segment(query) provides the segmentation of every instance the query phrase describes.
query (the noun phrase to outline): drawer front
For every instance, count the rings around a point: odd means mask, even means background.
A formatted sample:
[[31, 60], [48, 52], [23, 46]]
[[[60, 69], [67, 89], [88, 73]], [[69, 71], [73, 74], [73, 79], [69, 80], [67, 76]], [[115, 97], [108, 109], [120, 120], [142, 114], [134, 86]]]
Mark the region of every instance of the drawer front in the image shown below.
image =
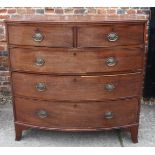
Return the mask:
[[33, 48], [27, 49], [15, 48], [11, 48], [10, 51], [11, 64], [12, 70], [16, 70], [33, 72], [54, 73], [90, 73], [101, 72], [124, 71], [135, 71], [139, 69], [139, 70], [143, 68], [143, 53], [144, 55], [143, 49], [139, 48], [125, 48], [103, 49], [91, 49], [87, 50], [81, 49], [61, 49], [54, 48], [56, 49], [42, 48]]
[[42, 46], [59, 47], [72, 47], [73, 45], [73, 36], [72, 29], [71, 27], [57, 26], [27, 26], [23, 25], [19, 26], [20, 25], [16, 26], [10, 26], [8, 27], [9, 37], [9, 42], [10, 44], [19, 45], [25, 45], [38, 46]]
[[144, 29], [143, 25], [121, 25], [116, 24], [116, 25], [98, 26], [80, 27], [78, 29], [78, 47], [103, 47], [110, 46], [127, 45], [132, 45], [143, 44], [144, 40], [143, 39], [143, 29]]
[[35, 125], [37, 126], [46, 127], [68, 129], [79, 129], [90, 128], [88, 129], [95, 128], [99, 128], [118, 127], [124, 125], [132, 124], [137, 122], [138, 105], [138, 101], [136, 99], [120, 100], [116, 101], [98, 102], [88, 102], [90, 103], [84, 102], [77, 103], [75, 102], [52, 102], [32, 100], [29, 99], [15, 98], [16, 116], [16, 121], [22, 122]]
[[47, 100], [82, 100], [96, 100], [113, 99], [129, 97], [135, 96], [139, 96], [141, 87], [142, 75], [139, 73], [123, 75], [116, 75], [94, 76], [61, 76], [39, 75], [27, 74], [19, 73], [12, 73], [13, 84], [14, 90], [15, 95], [17, 95], [36, 98]]

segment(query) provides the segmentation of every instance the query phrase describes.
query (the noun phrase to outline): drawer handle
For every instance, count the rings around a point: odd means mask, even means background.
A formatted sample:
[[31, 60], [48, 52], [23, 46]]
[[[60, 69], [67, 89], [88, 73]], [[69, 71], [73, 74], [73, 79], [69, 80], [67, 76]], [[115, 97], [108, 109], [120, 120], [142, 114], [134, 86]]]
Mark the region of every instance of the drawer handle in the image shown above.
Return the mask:
[[43, 66], [45, 62], [43, 58], [36, 58], [35, 63], [35, 65], [39, 66]]
[[110, 92], [114, 90], [115, 89], [115, 85], [113, 84], [105, 84], [105, 90], [109, 91]]
[[114, 32], [110, 32], [107, 36], [108, 41], [113, 42], [117, 41], [119, 37], [118, 38], [118, 34]]
[[37, 83], [36, 86], [37, 91], [41, 92], [46, 90], [46, 86], [45, 83]]
[[40, 42], [44, 39], [44, 35], [40, 32], [35, 32], [35, 33], [32, 37], [35, 42]]
[[48, 117], [48, 112], [44, 110], [41, 110], [37, 111], [37, 116], [40, 118], [44, 118]]
[[113, 113], [109, 111], [110, 112], [105, 112], [104, 114], [104, 118], [107, 119], [112, 119], [113, 117]]
[[112, 67], [116, 65], [117, 64], [117, 60], [113, 57], [110, 57], [106, 59], [106, 64], [108, 67]]

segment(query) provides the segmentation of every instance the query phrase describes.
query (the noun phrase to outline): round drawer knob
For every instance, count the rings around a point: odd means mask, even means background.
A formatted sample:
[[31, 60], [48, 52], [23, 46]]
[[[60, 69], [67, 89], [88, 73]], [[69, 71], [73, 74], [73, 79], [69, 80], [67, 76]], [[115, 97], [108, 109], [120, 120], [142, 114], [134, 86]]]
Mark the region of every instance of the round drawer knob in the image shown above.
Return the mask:
[[109, 111], [110, 112], [105, 112], [104, 114], [104, 118], [108, 119], [112, 119], [113, 117], [113, 113]]
[[44, 35], [40, 32], [35, 32], [33, 36], [32, 37], [35, 42], [40, 42], [44, 39]]
[[36, 86], [36, 90], [40, 92], [45, 91], [46, 90], [46, 86], [45, 83], [37, 83]]
[[110, 92], [114, 90], [115, 89], [115, 85], [111, 84], [106, 84], [105, 86], [105, 90], [109, 91]]
[[35, 63], [35, 65], [39, 66], [43, 66], [45, 62], [43, 58], [36, 58]]
[[110, 57], [106, 59], [106, 65], [109, 67], [115, 66], [117, 63], [117, 62], [116, 58], [112, 57]]
[[107, 36], [108, 41], [112, 42], [117, 41], [119, 37], [118, 38], [118, 34], [114, 32], [110, 32]]
[[44, 118], [48, 117], [48, 112], [44, 110], [41, 110], [37, 111], [37, 116], [40, 118]]

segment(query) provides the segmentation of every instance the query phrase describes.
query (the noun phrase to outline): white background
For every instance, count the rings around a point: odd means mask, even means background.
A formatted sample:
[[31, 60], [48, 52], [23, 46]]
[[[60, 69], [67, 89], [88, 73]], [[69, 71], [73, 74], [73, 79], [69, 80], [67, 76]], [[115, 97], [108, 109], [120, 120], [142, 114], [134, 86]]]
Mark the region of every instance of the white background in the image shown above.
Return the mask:
[[84, 7], [124, 7], [122, 6], [126, 7], [130, 6], [131, 7], [151, 7], [155, 6], [155, 0], [0, 0], [0, 7], [46, 7], [44, 6], [49, 7]]

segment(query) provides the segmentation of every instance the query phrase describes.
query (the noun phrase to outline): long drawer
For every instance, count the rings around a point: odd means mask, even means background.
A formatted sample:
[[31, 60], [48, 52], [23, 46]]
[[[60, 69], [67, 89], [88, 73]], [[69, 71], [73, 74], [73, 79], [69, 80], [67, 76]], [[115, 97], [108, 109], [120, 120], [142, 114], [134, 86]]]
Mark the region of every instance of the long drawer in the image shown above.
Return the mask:
[[9, 35], [8, 40], [9, 38], [9, 44], [20, 45], [26, 45], [37, 46], [41, 46], [60, 47], [72, 47], [73, 45], [73, 31], [71, 27], [69, 25], [68, 27], [61, 25], [63, 26], [55, 26], [39, 25], [35, 26], [27, 25], [11, 25], [9, 26], [8, 27]]
[[66, 130], [73, 129], [79, 130], [81, 129], [85, 129], [101, 128], [118, 127], [124, 125], [133, 124], [137, 122], [138, 116], [138, 103], [137, 99], [131, 99], [114, 101], [98, 102], [82, 102], [78, 103], [74, 102], [52, 102], [32, 100], [30, 99], [15, 98], [16, 116], [16, 121], [19, 122], [23, 122], [31, 125], [31, 124], [35, 126], [55, 128], [60, 129], [68, 129]]
[[140, 24], [132, 24], [134, 25], [126, 24], [114, 24], [116, 25], [111, 24], [111, 25], [104, 26], [106, 25], [99, 26], [95, 26], [79, 27], [78, 30], [78, 47], [100, 47], [126, 45], [132, 45], [143, 44], [144, 42], [143, 33], [144, 25]]
[[61, 76], [39, 75], [31, 74], [17, 73], [12, 73], [13, 88], [15, 96], [23, 96], [37, 98], [45, 100], [98, 100], [113, 99], [129, 97], [138, 96], [140, 95], [141, 86], [142, 78], [142, 74], [140, 73], [127, 74], [117, 75], [113, 75], [91, 76]]
[[11, 67], [13, 71], [15, 70], [22, 71], [49, 73], [57, 73], [61, 74], [66, 73], [96, 73], [100, 72], [127, 71], [132, 71], [141, 70], [143, 67], [143, 56], [144, 54], [143, 49], [139, 48], [105, 48], [80, 49], [69, 49], [63, 48], [65, 49], [51, 48], [53, 49], [47, 48], [39, 48], [35, 47], [37, 48], [11, 48], [10, 51]]

